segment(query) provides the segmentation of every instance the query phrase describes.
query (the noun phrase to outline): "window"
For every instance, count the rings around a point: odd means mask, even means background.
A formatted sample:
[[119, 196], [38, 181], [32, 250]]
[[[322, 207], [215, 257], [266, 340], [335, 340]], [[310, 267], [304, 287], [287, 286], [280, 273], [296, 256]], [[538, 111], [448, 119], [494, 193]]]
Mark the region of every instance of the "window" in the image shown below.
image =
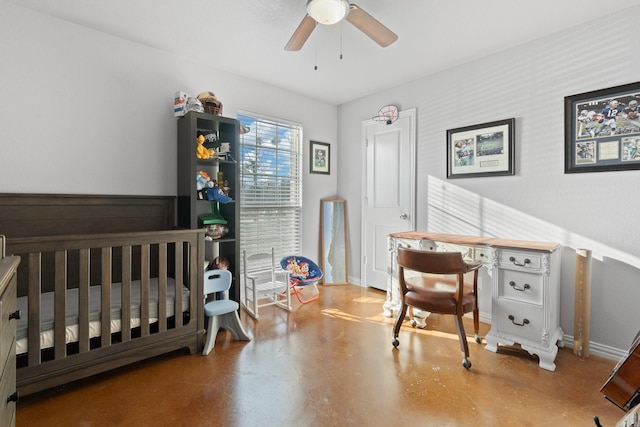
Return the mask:
[[249, 253], [268, 252], [274, 247], [277, 260], [286, 255], [299, 254], [301, 247], [302, 172], [302, 129], [301, 125], [247, 113], [240, 112], [237, 117], [242, 125], [248, 127], [249, 131], [240, 136], [240, 202], [241, 250], [245, 250]]

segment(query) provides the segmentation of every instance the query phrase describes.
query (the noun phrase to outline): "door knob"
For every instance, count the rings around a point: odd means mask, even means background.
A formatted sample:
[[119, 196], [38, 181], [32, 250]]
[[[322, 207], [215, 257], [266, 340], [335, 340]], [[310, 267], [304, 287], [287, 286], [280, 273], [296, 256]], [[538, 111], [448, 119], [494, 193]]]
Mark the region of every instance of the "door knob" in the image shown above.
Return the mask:
[[409, 217], [408, 216], [406, 213], [402, 213], [400, 216], [400, 219], [405, 220]]

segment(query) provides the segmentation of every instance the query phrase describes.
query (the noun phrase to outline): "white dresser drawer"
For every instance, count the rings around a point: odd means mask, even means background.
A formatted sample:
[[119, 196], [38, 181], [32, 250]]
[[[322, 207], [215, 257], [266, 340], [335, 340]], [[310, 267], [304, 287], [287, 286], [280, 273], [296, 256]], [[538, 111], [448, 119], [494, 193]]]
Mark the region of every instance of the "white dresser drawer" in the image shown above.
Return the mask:
[[541, 271], [543, 267], [543, 255], [539, 253], [526, 252], [502, 250], [499, 257], [499, 268], [528, 270], [535, 271]]
[[15, 312], [17, 307], [17, 291], [15, 286], [8, 286], [0, 297], [0, 364], [3, 364], [9, 355], [11, 344], [14, 341], [16, 320], [10, 320], [9, 315]]
[[540, 306], [516, 302], [509, 300], [499, 298], [496, 305], [497, 310], [494, 318], [497, 322], [496, 329], [504, 333], [519, 337], [534, 342], [539, 342], [542, 336], [543, 318], [543, 308]]
[[0, 378], [0, 404], [4, 406], [0, 412], [0, 426], [7, 427], [15, 425], [15, 419], [16, 403], [7, 399], [16, 391], [16, 368], [15, 345], [15, 339], [7, 346], [9, 350], [9, 355], [3, 367], [2, 375]]
[[503, 269], [499, 271], [500, 276], [499, 281], [499, 292], [498, 297], [511, 299], [517, 301], [525, 302], [541, 306], [543, 302], [543, 277], [540, 275], [519, 271]]

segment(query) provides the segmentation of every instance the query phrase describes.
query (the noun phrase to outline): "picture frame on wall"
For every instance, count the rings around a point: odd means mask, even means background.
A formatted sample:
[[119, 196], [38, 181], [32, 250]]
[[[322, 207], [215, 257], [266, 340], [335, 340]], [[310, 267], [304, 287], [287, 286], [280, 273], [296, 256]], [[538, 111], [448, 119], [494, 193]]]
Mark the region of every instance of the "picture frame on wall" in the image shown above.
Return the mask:
[[323, 174], [330, 175], [330, 144], [326, 143], [318, 142], [314, 141], [310, 141], [310, 173]]
[[447, 179], [507, 175], [514, 175], [514, 146], [515, 118], [502, 120], [447, 130]]
[[630, 170], [640, 169], [640, 82], [627, 84], [565, 97], [565, 173], [575, 173]]

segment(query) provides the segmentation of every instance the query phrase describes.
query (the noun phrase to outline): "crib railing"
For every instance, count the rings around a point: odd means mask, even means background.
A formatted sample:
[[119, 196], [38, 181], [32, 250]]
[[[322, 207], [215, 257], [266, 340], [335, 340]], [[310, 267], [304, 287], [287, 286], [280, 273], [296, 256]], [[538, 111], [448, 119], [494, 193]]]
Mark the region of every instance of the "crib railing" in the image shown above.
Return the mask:
[[[17, 374], [18, 387], [25, 394], [139, 360], [183, 346], [190, 348], [191, 352], [201, 351], [204, 326], [201, 306], [203, 298], [204, 233], [198, 230], [169, 230], [163, 231], [88, 235], [54, 236], [7, 239], [6, 253], [21, 256], [22, 262], [18, 274], [18, 296], [28, 296], [28, 317], [28, 352], [25, 366], [19, 367]], [[40, 293], [54, 291], [54, 340], [53, 353], [44, 359], [40, 343], [41, 305]], [[78, 334], [77, 347], [69, 355], [66, 337], [67, 289], [78, 289]], [[90, 287], [101, 284], [100, 295], [100, 337], [91, 341], [89, 326], [90, 318], [89, 303]], [[140, 280], [140, 327], [132, 337], [131, 320], [131, 282]], [[111, 284], [120, 282], [120, 331], [115, 341], [111, 330], [112, 312], [111, 308], [112, 293]], [[149, 299], [150, 281], [153, 277], [158, 279], [158, 316], [153, 331], [150, 326]], [[174, 278], [173, 320], [167, 318], [167, 293], [169, 278]], [[182, 283], [189, 288], [188, 315], [183, 318], [183, 304]], [[45, 379], [45, 384], [33, 385]], [[56, 372], [61, 377], [55, 380]]]

